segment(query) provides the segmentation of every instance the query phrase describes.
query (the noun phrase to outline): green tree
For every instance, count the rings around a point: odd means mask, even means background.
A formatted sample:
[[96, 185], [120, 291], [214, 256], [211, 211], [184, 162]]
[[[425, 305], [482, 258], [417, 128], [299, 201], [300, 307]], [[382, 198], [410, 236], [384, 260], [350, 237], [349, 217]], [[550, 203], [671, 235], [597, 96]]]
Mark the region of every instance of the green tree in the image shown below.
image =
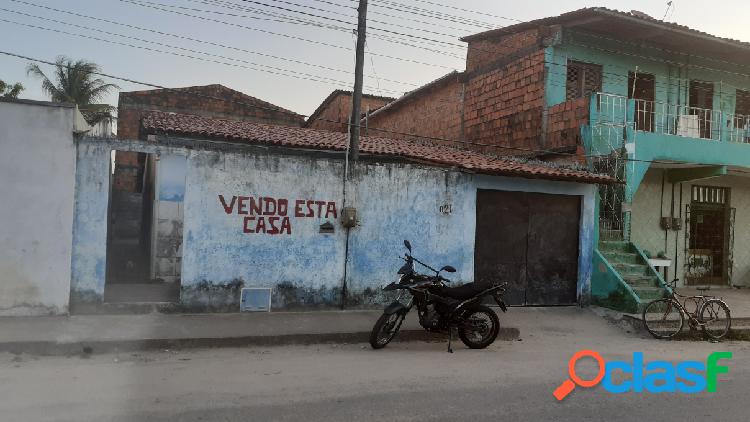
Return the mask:
[[89, 121], [90, 125], [116, 111], [116, 107], [105, 104], [96, 104], [101, 100], [111, 91], [119, 88], [116, 84], [107, 83], [96, 75], [100, 71], [100, 67], [95, 63], [82, 60], [75, 61], [65, 56], [60, 56], [56, 59], [54, 73], [52, 78], [47, 76], [36, 63], [30, 63], [27, 67], [27, 74], [39, 78], [42, 82], [43, 91], [48, 94], [53, 102], [64, 102], [77, 104], [81, 110], [90, 115], [96, 116], [94, 121]]
[[15, 99], [25, 89], [21, 83], [8, 84], [0, 79], [0, 97], [7, 98], [11, 98]]

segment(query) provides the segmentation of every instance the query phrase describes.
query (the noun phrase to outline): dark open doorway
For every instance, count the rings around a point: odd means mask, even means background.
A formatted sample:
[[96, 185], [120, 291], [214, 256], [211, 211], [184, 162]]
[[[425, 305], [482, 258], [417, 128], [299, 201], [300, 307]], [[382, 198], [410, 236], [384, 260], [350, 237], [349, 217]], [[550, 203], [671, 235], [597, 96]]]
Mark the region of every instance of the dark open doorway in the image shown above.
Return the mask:
[[686, 267], [686, 285], [727, 285], [731, 277], [734, 209], [730, 208], [730, 199], [731, 193], [730, 188], [705, 186], [693, 186], [691, 203], [687, 205], [686, 255], [685, 263]]
[[690, 114], [697, 116], [699, 132], [699, 137], [703, 139], [712, 139], [713, 125], [719, 123], [713, 121], [713, 111], [714, 83], [692, 80], [691, 79], [690, 84], [689, 98]]
[[655, 120], [655, 79], [654, 75], [640, 72], [629, 72], [628, 83], [628, 98], [636, 100], [635, 120], [636, 126], [636, 130], [654, 132]]
[[[112, 151], [113, 169], [110, 179], [110, 195], [108, 215], [107, 262], [104, 298], [105, 303], [135, 303], [174, 302], [179, 300], [182, 232], [182, 196], [177, 200], [165, 201], [165, 180], [173, 176], [165, 175], [164, 158], [155, 154], [126, 151]], [[182, 173], [182, 188], [184, 191], [184, 167]]]

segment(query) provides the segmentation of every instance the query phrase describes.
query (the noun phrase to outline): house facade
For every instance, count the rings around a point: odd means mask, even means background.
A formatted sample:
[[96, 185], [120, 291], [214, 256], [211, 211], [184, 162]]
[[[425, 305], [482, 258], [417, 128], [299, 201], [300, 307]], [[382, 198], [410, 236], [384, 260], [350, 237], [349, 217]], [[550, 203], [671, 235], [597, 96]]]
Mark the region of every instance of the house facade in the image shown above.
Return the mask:
[[[750, 237], [740, 229], [750, 222], [748, 165], [750, 158], [750, 65], [750, 43], [717, 37], [675, 24], [659, 21], [639, 12], [625, 13], [602, 8], [590, 8], [464, 37], [468, 45], [466, 71], [443, 78], [402, 97], [369, 117], [370, 134], [382, 127], [384, 137], [394, 130], [412, 135], [400, 137], [444, 143], [446, 139], [459, 147], [502, 154], [533, 156], [546, 161], [583, 161], [593, 170], [609, 173], [624, 184], [599, 189], [599, 220], [594, 267], [593, 300], [608, 306], [635, 311], [646, 302], [665, 293], [665, 280], [679, 279], [677, 286], [750, 286]], [[417, 124], [421, 108], [432, 111], [447, 125]], [[668, 265], [666, 272], [651, 264]]]
[[[141, 121], [146, 140], [82, 139], [78, 144], [71, 296], [73, 310], [113, 303], [112, 287], [128, 290], [107, 271], [109, 257], [118, 255], [118, 245], [107, 241], [111, 222], [110, 160], [113, 151], [125, 150], [154, 155], [152, 222], [149, 233], [154, 246], [150, 258], [158, 267], [178, 271], [180, 277], [159, 283], [173, 286], [178, 292], [165, 300], [174, 309], [188, 311], [236, 311], [249, 304], [279, 309], [348, 307], [352, 308], [379, 305], [386, 301], [379, 287], [394, 279], [404, 238], [411, 241], [419, 258], [436, 265], [455, 265], [455, 281], [514, 279], [508, 301], [514, 304], [560, 304], [587, 303], [590, 299], [591, 258], [595, 223], [595, 183], [611, 183], [613, 179], [582, 170], [496, 158], [476, 153], [384, 138], [362, 137], [360, 162], [355, 164], [345, 161], [347, 134], [168, 113], [152, 113]], [[498, 216], [519, 227], [512, 240], [498, 238]], [[546, 200], [550, 207], [531, 210], [529, 203]], [[544, 241], [540, 233], [557, 231], [556, 241]], [[117, 301], [128, 302], [127, 290]], [[498, 247], [508, 253], [497, 255]]]

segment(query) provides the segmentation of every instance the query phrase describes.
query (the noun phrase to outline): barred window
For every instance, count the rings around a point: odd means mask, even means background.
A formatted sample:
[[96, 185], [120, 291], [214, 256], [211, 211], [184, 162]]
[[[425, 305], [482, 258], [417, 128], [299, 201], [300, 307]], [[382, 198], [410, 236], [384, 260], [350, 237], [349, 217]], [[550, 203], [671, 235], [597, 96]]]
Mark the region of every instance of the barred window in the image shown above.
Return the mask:
[[600, 65], [569, 60], [567, 66], [566, 95], [566, 100], [572, 100], [589, 96], [594, 93], [602, 91], [602, 66]]

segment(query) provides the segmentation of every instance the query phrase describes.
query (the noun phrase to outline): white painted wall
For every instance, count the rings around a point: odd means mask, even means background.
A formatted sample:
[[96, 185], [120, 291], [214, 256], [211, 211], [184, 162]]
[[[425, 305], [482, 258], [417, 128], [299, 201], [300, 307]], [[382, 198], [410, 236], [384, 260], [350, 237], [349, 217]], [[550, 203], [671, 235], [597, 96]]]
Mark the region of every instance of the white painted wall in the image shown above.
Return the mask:
[[[731, 207], [736, 208], [734, 231], [734, 239], [733, 270], [731, 284], [737, 286], [750, 286], [750, 233], [747, 229], [750, 225], [750, 178], [737, 176], [723, 176], [682, 183], [682, 206], [680, 207], [680, 189], [678, 184], [675, 188], [675, 216], [679, 217], [681, 212], [683, 223], [683, 229], [677, 232], [669, 230], [667, 237], [667, 256], [674, 261], [675, 253], [675, 235], [676, 241], [677, 263], [670, 268], [670, 279], [674, 276], [675, 267], [680, 281], [680, 285], [684, 285], [685, 273], [685, 205], [690, 203], [692, 186], [697, 185], [729, 187], [731, 191]], [[665, 250], [665, 233], [660, 227], [660, 201], [663, 206], [662, 215], [669, 216], [672, 199], [672, 184], [665, 182], [663, 201], [661, 187], [662, 169], [649, 169], [634, 198], [632, 217], [632, 239], [640, 248], [648, 250], [654, 255]]]
[[32, 102], [0, 102], [0, 206], [0, 299], [0, 315], [22, 315], [61, 314], [67, 312], [70, 286], [72, 235], [76, 156], [73, 132], [75, 108]]

